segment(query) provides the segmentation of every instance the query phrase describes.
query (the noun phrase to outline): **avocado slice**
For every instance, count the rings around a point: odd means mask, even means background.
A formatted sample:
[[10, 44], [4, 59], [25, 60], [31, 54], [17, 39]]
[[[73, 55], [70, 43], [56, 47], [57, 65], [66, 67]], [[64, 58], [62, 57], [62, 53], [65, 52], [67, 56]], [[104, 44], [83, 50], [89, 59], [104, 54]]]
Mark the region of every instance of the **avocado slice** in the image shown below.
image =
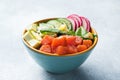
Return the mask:
[[70, 21], [65, 18], [58, 18], [57, 20], [63, 24], [66, 24], [68, 29], [71, 30], [72, 30], [72, 25]]
[[46, 23], [49, 24], [50, 24], [54, 26], [54, 28], [58, 29], [62, 24], [58, 21], [56, 20], [50, 20]]
[[55, 27], [51, 24], [45, 23], [39, 23], [39, 28], [53, 28]]

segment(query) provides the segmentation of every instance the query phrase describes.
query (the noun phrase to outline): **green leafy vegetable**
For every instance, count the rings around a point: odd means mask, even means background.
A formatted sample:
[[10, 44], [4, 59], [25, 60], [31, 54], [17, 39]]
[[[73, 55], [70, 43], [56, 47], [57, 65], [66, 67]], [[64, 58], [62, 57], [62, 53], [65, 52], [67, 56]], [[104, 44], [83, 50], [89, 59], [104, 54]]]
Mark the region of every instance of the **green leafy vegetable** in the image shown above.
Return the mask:
[[65, 33], [68, 35], [75, 35], [75, 32], [73, 31], [69, 31]]
[[87, 32], [82, 26], [76, 30], [75, 35], [83, 37]]

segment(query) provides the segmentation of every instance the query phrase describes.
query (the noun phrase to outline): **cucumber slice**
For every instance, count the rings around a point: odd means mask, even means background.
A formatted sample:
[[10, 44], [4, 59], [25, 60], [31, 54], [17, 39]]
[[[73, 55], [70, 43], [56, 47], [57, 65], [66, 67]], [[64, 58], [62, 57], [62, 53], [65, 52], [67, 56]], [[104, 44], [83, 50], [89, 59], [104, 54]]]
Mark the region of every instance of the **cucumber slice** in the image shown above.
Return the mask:
[[50, 24], [46, 23], [41, 23], [39, 24], [40, 28], [48, 27], [46, 28], [54, 28], [54, 26]]
[[56, 20], [51, 20], [46, 23], [49, 24], [50, 24], [54, 26], [54, 28], [58, 29], [62, 24], [58, 21]]
[[45, 29], [49, 30], [47, 29], [53, 29], [55, 27], [53, 25], [46, 23], [40, 23], [38, 29], [38, 33], [42, 30], [47, 30]]
[[64, 20], [63, 18], [58, 18], [57, 20], [62, 24], [66, 24], [67, 26], [67, 24]]
[[69, 30], [72, 30], [72, 25], [70, 21], [65, 18], [58, 18], [57, 20], [63, 24], [66, 24]]
[[40, 28], [40, 32], [50, 32], [59, 33], [61, 31], [59, 29], [51, 28]]

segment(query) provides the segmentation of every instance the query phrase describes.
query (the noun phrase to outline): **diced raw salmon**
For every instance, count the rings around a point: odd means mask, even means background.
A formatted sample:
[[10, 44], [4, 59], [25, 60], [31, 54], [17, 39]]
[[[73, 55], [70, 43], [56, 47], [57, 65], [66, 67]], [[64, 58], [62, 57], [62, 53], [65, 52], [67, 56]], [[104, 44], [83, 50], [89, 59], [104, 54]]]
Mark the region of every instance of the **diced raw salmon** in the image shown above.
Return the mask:
[[92, 40], [83, 40], [83, 43], [82, 44], [87, 46], [88, 49], [92, 44]]
[[56, 50], [56, 53], [60, 55], [67, 54], [67, 47], [62, 46], [58, 46]]
[[65, 36], [61, 36], [61, 37], [54, 38], [51, 45], [52, 47], [52, 48], [60, 46], [65, 46], [66, 44], [66, 37]]
[[53, 39], [54, 39], [54, 37], [47, 35], [45, 35], [41, 41], [42, 45], [50, 45], [51, 44]]
[[69, 45], [67, 46], [68, 50], [67, 50], [69, 54], [76, 53], [77, 52], [77, 48], [74, 46]]
[[42, 45], [40, 49], [42, 51], [50, 53], [52, 52], [51, 47], [50, 45]]
[[85, 45], [78, 45], [77, 48], [78, 53], [79, 52], [83, 51], [87, 49], [87, 46]]

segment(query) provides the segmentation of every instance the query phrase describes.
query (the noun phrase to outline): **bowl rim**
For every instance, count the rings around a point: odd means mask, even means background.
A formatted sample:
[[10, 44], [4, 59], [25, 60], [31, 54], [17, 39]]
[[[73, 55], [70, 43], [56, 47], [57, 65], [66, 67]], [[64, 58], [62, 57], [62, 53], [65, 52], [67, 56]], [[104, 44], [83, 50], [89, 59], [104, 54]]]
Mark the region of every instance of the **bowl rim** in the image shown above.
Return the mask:
[[[27, 43], [23, 38], [23, 36], [27, 30], [25, 28], [22, 34], [22, 41], [25, 45], [26, 46], [33, 51], [38, 54], [41, 54], [49, 56], [56, 56], [60, 57], [67, 56], [73, 56], [80, 55], [84, 54], [89, 51], [95, 47], [98, 41], [98, 36], [97, 32], [96, 32], [94, 28], [91, 27], [91, 32], [95, 34], [96, 36], [97, 34], [97, 36], [94, 37], [94, 41], [92, 45], [93, 46], [91, 46], [87, 49], [83, 51], [71, 54], [67, 54], [63, 55], [53, 54], [41, 51], [34, 48]], [[57, 18], [45, 18], [47, 19], [43, 19], [32, 23], [32, 24], [37, 23], [44, 22], [50, 20], [55, 19]]]

